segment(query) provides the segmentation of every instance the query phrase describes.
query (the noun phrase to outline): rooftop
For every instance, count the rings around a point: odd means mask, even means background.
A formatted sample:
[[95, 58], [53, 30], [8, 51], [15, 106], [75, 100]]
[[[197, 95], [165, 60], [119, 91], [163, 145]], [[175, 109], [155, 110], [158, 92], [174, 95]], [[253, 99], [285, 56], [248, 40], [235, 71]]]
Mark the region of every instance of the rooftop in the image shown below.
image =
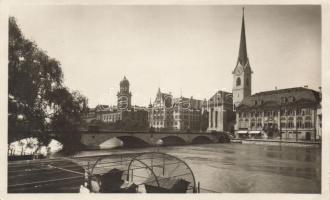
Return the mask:
[[307, 88], [303, 87], [297, 87], [293, 88], [279, 89], [277, 90], [265, 91], [254, 94], [244, 99], [240, 105], [239, 105], [238, 109], [249, 108], [257, 108], [277, 106], [295, 106], [302, 105], [300, 106], [309, 105], [319, 105], [321, 101], [321, 97], [320, 92]]

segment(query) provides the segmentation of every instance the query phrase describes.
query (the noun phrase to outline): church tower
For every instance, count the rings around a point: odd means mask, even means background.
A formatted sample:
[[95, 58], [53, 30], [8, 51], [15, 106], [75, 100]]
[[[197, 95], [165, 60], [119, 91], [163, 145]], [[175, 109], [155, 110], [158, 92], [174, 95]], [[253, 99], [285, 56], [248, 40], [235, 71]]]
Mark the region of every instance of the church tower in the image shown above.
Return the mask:
[[238, 105], [241, 103], [244, 98], [251, 95], [251, 78], [252, 72], [247, 54], [247, 49], [245, 31], [244, 13], [244, 9], [243, 7], [242, 23], [240, 41], [239, 51], [238, 58], [235, 69], [234, 68], [233, 75], [233, 91], [232, 89], [233, 97], [233, 110], [235, 111]]
[[129, 90], [129, 82], [126, 78], [125, 75], [123, 79], [120, 83], [120, 90], [117, 94], [118, 102], [117, 100], [117, 105], [119, 110], [129, 110], [131, 107], [131, 97], [132, 95], [130, 91]]

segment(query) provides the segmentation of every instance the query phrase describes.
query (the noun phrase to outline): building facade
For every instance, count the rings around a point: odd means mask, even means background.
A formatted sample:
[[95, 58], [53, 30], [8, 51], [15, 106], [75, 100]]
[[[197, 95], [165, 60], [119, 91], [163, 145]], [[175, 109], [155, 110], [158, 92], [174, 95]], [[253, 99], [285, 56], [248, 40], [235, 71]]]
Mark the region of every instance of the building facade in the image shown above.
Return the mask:
[[159, 131], [163, 130], [174, 131], [183, 131], [181, 130], [190, 131], [200, 131], [201, 127], [200, 126], [202, 105], [202, 101], [192, 98], [194, 97], [188, 98], [183, 97], [175, 98], [169, 93], [162, 93], [159, 88], [154, 102], [149, 104], [148, 111], [149, 126], [154, 129]]
[[321, 126], [320, 113], [321, 96], [319, 92], [306, 88], [300, 87], [295, 88], [291, 88], [257, 93], [249, 97], [245, 98], [237, 108], [236, 117], [237, 121], [236, 126], [236, 133], [237, 137], [252, 137], [277, 138], [289, 140], [319, 140], [321, 135], [319, 128]]
[[235, 122], [235, 118], [233, 110], [233, 104], [232, 93], [227, 92], [223, 91], [217, 91], [208, 101], [204, 101], [203, 106], [203, 112], [204, 114], [206, 110], [208, 121], [207, 131], [233, 131], [234, 124]]
[[319, 92], [303, 87], [291, 88], [261, 92], [251, 95], [252, 77], [252, 72], [247, 54], [244, 14], [243, 9], [242, 24], [239, 51], [237, 63], [233, 73], [233, 109], [236, 113], [235, 133], [237, 137], [244, 138], [276, 138], [288, 140], [318, 140], [321, 136], [321, 121], [322, 117], [321, 110], [321, 96]]

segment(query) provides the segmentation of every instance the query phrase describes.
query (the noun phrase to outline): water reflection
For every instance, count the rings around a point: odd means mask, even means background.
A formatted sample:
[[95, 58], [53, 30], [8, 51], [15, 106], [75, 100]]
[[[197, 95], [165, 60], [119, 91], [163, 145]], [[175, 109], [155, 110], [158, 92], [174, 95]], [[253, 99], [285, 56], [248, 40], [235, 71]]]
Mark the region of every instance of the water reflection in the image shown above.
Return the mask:
[[138, 152], [158, 150], [162, 152], [172, 154], [186, 161], [193, 171], [197, 180], [201, 183], [201, 187], [219, 192], [232, 193], [252, 192], [293, 193], [320, 193], [321, 189], [321, 148], [310, 148], [279, 146], [248, 145], [236, 144], [202, 144], [200, 145], [194, 145], [170, 147], [158, 147], [157, 149], [153, 147], [137, 149], [119, 149], [81, 152], [79, 155], [84, 155]]

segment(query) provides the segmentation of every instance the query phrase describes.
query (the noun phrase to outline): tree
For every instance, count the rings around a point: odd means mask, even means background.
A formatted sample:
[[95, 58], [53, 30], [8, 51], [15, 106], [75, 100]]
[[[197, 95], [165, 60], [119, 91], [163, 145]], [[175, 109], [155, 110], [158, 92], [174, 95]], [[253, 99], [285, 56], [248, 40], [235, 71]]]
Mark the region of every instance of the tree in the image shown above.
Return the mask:
[[77, 91], [70, 92], [67, 88], [59, 88], [54, 91], [51, 95], [50, 99], [52, 99], [53, 105], [53, 112], [51, 118], [50, 128], [57, 134], [57, 138], [63, 145], [65, 152], [69, 153], [79, 149], [80, 145], [80, 134], [79, 130], [82, 120], [82, 116], [88, 111], [87, 104], [87, 99]]
[[78, 130], [78, 124], [81, 119], [81, 114], [87, 109], [87, 99], [77, 92], [71, 92], [63, 86], [63, 73], [59, 62], [53, 58], [50, 58], [45, 51], [39, 49], [35, 42], [26, 39], [17, 25], [15, 18], [9, 17], [9, 42], [8, 87], [8, 144], [14, 141], [29, 137], [36, 137], [41, 145], [46, 145], [50, 142], [51, 136], [48, 130], [53, 127], [57, 132], [64, 145], [66, 144], [71, 145], [64, 140], [77, 139], [70, 136], [64, 138], [63, 134]]
[[33, 135], [37, 131], [43, 132], [47, 129], [46, 122], [47, 116], [46, 111], [50, 101], [48, 97], [55, 88], [61, 87], [63, 76], [62, 71], [60, 67], [60, 63], [53, 58], [49, 58], [45, 52], [39, 49], [35, 43], [24, 38], [24, 37], [17, 25], [15, 18], [11, 17], [9, 19], [9, 62], [8, 66], [9, 76], [9, 89], [8, 102], [9, 108], [8, 112], [9, 128], [9, 141], [14, 141], [18, 139]]

